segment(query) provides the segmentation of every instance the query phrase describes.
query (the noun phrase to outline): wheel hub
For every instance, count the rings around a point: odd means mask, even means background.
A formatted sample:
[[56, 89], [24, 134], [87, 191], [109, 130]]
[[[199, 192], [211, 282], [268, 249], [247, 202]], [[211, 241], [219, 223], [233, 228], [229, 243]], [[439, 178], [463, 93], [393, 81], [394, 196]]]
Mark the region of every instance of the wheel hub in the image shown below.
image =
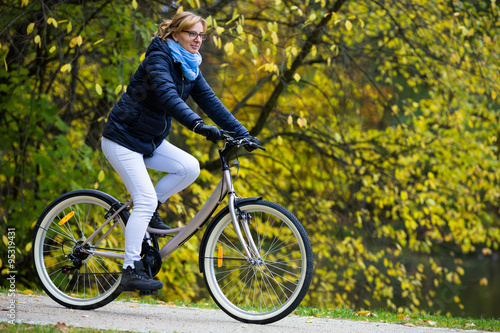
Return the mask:
[[84, 241], [83, 240], [79, 240], [73, 247], [73, 256], [82, 261], [83, 261], [88, 258], [90, 254], [81, 251], [83, 250], [81, 249], [90, 250], [91, 247], [89, 243], [85, 244], [82, 248], [81, 243], [82, 245]]
[[263, 259], [259, 257], [260, 258], [251, 258], [248, 260], [251, 266], [254, 267], [261, 267], [265, 265], [265, 261]]

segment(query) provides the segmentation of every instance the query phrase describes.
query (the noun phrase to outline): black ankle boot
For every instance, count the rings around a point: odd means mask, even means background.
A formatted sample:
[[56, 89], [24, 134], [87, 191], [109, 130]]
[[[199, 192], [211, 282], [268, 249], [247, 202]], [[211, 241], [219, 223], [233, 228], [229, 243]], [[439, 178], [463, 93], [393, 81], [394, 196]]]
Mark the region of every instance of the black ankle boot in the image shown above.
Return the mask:
[[122, 277], [120, 285], [123, 289], [123, 291], [149, 290], [155, 290], [163, 288], [163, 283], [160, 281], [152, 279], [146, 272], [143, 265], [142, 261], [134, 261], [134, 268], [130, 267], [130, 266], [122, 270]]
[[167, 230], [171, 228], [165, 224], [164, 223], [161, 218], [158, 212], [158, 207], [159, 207], [161, 203], [159, 201], [158, 204], [157, 208], [154, 213], [149, 223], [149, 227], [151, 228]]

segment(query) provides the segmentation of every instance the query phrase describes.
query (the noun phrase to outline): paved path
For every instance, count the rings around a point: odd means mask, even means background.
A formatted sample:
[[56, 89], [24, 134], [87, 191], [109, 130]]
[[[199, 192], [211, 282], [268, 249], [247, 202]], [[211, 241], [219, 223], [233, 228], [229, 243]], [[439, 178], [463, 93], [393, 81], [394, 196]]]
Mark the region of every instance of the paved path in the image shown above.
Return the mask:
[[[144, 332], [204, 332], [246, 332], [284, 333], [295, 332], [337, 332], [348, 333], [363, 332], [376, 333], [381, 332], [426, 333], [479, 332], [436, 328], [414, 327], [407, 327], [400, 324], [395, 324], [293, 316], [289, 316], [275, 323], [266, 325], [255, 325], [238, 322], [219, 310], [193, 308], [164, 305], [154, 305], [115, 301], [99, 309], [89, 311], [73, 310], [63, 307], [46, 296], [16, 294], [16, 322], [40, 324], [55, 324], [59, 322], [68, 326], [89, 327], [97, 329], [108, 329]], [[8, 308], [10, 299], [4, 294], [0, 293], [0, 322], [8, 322]]]

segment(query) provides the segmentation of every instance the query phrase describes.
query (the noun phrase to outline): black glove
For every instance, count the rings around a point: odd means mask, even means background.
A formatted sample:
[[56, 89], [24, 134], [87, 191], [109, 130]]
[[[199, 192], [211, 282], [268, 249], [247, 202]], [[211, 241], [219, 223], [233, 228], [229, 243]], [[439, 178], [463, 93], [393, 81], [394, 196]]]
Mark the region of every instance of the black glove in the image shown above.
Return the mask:
[[254, 144], [245, 144], [244, 147], [248, 152], [251, 152], [256, 149], [259, 144], [259, 139], [256, 137], [252, 136], [248, 134], [244, 136], [236, 138], [239, 139], [245, 139], [245, 140], [250, 142]]
[[193, 129], [194, 133], [200, 134], [206, 137], [206, 139], [211, 141], [215, 143], [216, 141], [221, 139], [222, 135], [220, 131], [217, 127], [204, 124], [204, 122], [202, 121], [198, 121], [195, 125]]

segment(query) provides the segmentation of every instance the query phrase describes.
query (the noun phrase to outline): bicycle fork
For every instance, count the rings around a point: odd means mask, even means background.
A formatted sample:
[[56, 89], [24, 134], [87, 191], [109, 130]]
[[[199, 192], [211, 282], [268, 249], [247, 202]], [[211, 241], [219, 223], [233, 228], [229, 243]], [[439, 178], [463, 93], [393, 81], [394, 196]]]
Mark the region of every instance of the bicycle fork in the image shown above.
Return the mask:
[[[246, 213], [240, 214], [237, 213], [236, 200], [236, 196], [231, 179], [231, 175], [229, 170], [224, 170], [224, 178], [226, 181], [226, 185], [228, 189], [229, 198], [228, 199], [229, 204], [228, 204], [231, 217], [238, 238], [241, 243], [249, 261], [260, 261], [260, 254], [251, 234], [248, 224], [249, 224], [250, 220]], [[248, 244], [243, 235], [240, 226], [240, 222], [244, 231]]]

